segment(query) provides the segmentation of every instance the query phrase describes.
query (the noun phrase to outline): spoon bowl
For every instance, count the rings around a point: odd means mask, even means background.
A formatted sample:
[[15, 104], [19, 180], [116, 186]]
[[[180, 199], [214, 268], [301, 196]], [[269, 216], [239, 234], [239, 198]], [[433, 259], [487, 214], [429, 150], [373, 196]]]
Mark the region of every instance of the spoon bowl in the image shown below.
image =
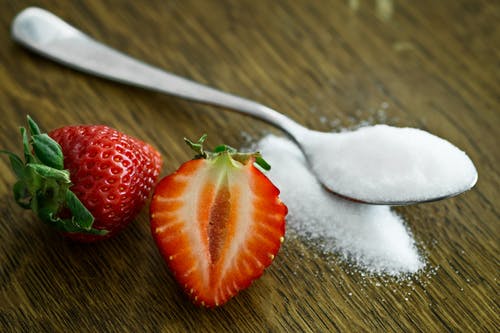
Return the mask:
[[[428, 133], [414, 129], [398, 129], [387, 126], [374, 131], [359, 130], [350, 133], [327, 133], [310, 130], [282, 114], [262, 104], [215, 89], [172, 74], [135, 59], [98, 42], [48, 11], [35, 7], [29, 7], [18, 14], [12, 24], [11, 31], [14, 40], [35, 52], [72, 68], [115, 81], [176, 96], [198, 102], [209, 104], [255, 117], [282, 129], [300, 146], [318, 179], [328, 190], [350, 200], [371, 204], [402, 205], [438, 200], [456, 195], [471, 188], [477, 182], [477, 173], [468, 156], [447, 142]], [[453, 169], [446, 159], [451, 157], [459, 167], [452, 177], [444, 177]], [[441, 149], [426, 150], [424, 145], [413, 145], [414, 141], [423, 140], [432, 147], [437, 144]], [[394, 140], [388, 137], [389, 133], [394, 133]], [[404, 155], [405, 149], [413, 154]], [[441, 170], [437, 174], [432, 168]], [[445, 185], [441, 177], [447, 178]], [[385, 140], [380, 141], [380, 133]], [[435, 183], [444, 185], [435, 187]]]

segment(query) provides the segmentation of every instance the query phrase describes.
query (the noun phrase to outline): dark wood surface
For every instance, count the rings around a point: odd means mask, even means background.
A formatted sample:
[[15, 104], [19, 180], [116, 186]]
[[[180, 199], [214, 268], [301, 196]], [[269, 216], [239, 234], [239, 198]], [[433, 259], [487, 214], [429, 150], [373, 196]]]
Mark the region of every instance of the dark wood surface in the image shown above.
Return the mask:
[[[336, 130], [369, 121], [422, 128], [447, 139], [468, 152], [479, 170], [479, 182], [473, 190], [450, 200], [395, 209], [404, 217], [428, 263], [428, 269], [404, 281], [366, 275], [338, 258], [326, 258], [303, 240], [288, 236], [277, 259], [263, 277], [222, 308], [208, 310], [192, 306], [180, 291], [157, 252], [149, 231], [147, 209], [143, 210], [132, 225], [114, 239], [94, 245], [72, 244], [15, 205], [10, 190], [15, 179], [4, 156], [0, 162], [0, 332], [160, 332], [231, 331], [235, 332], [414, 331], [494, 332], [499, 330], [498, 305], [499, 148], [500, 102], [500, 2], [467, 0], [425, 1], [358, 0], [332, 1], [57, 1], [41, 0], [34, 3], [56, 13], [101, 41], [146, 61], [176, 73], [264, 103], [317, 130]], [[12, 43], [8, 29], [15, 14], [34, 2], [0, 0], [0, 147], [21, 152], [17, 128], [29, 113], [46, 129], [77, 123], [106, 124], [155, 144], [165, 158], [164, 176], [192, 156], [181, 141], [183, 136], [194, 138], [208, 132], [210, 144], [226, 143], [238, 147], [246, 145], [245, 136], [257, 138], [274, 129], [258, 120], [87, 76], [41, 58]]]

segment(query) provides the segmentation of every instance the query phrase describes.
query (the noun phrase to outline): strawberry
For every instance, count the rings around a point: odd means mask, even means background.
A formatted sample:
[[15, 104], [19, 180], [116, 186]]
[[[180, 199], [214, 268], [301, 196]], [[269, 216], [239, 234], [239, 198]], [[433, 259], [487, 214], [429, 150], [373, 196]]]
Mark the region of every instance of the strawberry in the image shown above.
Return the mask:
[[36, 123], [28, 116], [30, 139], [25, 128], [21, 128], [24, 150], [24, 160], [9, 151], [1, 151], [8, 154], [13, 169], [18, 179], [14, 187], [14, 195], [16, 200], [23, 208], [32, 209], [42, 221], [50, 225], [72, 239], [85, 242], [95, 241], [111, 237], [132, 221], [144, 204], [158, 177], [162, 162], [160, 154], [150, 145], [105, 126], [68, 126], [57, 129], [48, 134], [42, 133]]
[[266, 169], [270, 168], [258, 153], [239, 153], [234, 149], [225, 145], [217, 147], [213, 153], [204, 151], [203, 145], [206, 135], [196, 143], [185, 140], [198, 154], [195, 159], [184, 163], [177, 171], [161, 180], [156, 187], [150, 207], [150, 213], [152, 233], [161, 254], [166, 261], [175, 278], [195, 304], [210, 307], [222, 305], [263, 274], [264, 270], [271, 264], [283, 241], [287, 208], [279, 199], [279, 191], [254, 164], [257, 164]]

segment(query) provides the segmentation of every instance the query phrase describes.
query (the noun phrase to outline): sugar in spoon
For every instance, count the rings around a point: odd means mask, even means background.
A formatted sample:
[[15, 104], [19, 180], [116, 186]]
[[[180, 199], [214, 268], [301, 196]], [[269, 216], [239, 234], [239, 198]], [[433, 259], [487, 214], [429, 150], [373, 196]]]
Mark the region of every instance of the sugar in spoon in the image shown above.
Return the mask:
[[447, 141], [424, 131], [412, 128], [399, 128], [383, 125], [362, 128], [351, 132], [329, 133], [310, 130], [271, 108], [250, 100], [220, 91], [161, 70], [115, 50], [93, 39], [48, 11], [35, 7], [29, 7], [18, 14], [12, 24], [12, 38], [33, 51], [72, 68], [108, 79], [243, 113], [260, 119], [283, 130], [300, 146], [318, 180], [330, 191], [344, 198], [368, 204], [403, 205], [438, 200], [454, 196], [472, 188], [477, 180], [477, 171], [467, 155]]

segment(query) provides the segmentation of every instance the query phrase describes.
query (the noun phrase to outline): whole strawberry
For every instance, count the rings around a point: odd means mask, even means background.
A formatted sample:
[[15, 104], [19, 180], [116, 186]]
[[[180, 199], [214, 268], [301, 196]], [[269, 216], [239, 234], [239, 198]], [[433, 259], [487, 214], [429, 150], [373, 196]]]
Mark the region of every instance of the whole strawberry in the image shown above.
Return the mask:
[[18, 179], [14, 187], [14, 195], [18, 204], [25, 208], [33, 210], [41, 220], [62, 232], [66, 237], [85, 242], [90, 242], [111, 237], [131, 222], [145, 203], [158, 177], [162, 163], [160, 154], [150, 145], [106, 126], [67, 126], [54, 130], [48, 134], [42, 133], [36, 123], [28, 116], [30, 138], [25, 128], [21, 128], [24, 150], [24, 161], [13, 153], [5, 151], [9, 156], [12, 167]]
[[197, 143], [187, 142], [198, 154], [195, 159], [185, 163], [174, 173], [162, 179], [156, 187], [150, 207], [152, 233], [159, 249], [169, 266], [175, 278], [192, 300], [197, 304], [208, 307], [219, 306], [223, 304], [262, 275], [264, 271], [272, 262], [279, 249], [284, 237], [287, 208], [278, 197], [279, 191], [254, 164], [270, 168], [258, 153], [240, 153], [230, 147], [223, 145], [215, 148], [214, 152], [205, 152], [202, 145], [205, 135]]

